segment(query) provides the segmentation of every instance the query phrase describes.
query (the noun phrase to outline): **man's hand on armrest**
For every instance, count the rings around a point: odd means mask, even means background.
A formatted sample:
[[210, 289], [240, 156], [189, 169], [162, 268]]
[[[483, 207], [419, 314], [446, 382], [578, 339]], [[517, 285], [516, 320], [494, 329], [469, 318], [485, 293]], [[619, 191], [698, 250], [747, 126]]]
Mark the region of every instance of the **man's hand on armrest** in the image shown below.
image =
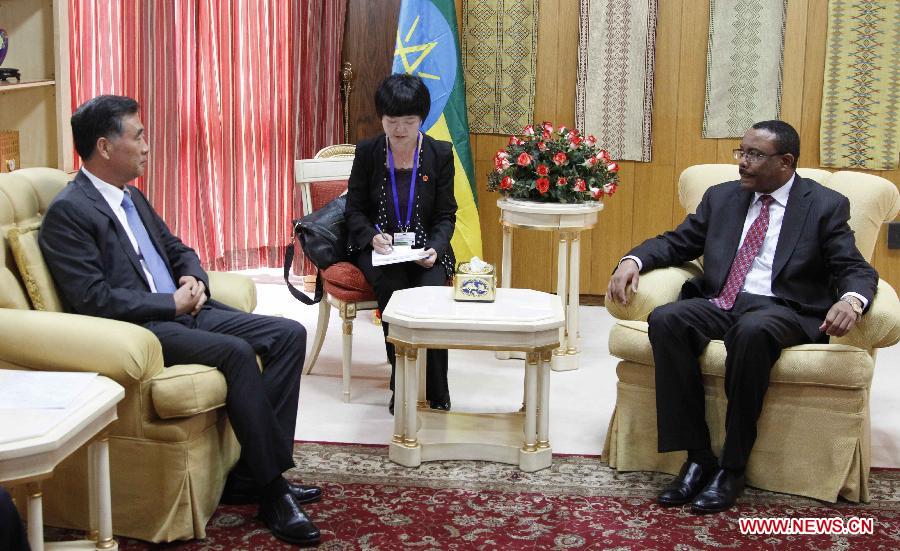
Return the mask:
[[840, 337], [846, 335], [856, 324], [859, 317], [849, 302], [842, 299], [837, 301], [829, 310], [824, 320], [819, 329], [830, 336]]
[[636, 293], [638, 289], [639, 273], [640, 269], [636, 261], [631, 258], [625, 258], [620, 262], [612, 276], [609, 283], [607, 293], [607, 297], [611, 299], [618, 304], [627, 305], [628, 301], [628, 288], [630, 287], [632, 293]]

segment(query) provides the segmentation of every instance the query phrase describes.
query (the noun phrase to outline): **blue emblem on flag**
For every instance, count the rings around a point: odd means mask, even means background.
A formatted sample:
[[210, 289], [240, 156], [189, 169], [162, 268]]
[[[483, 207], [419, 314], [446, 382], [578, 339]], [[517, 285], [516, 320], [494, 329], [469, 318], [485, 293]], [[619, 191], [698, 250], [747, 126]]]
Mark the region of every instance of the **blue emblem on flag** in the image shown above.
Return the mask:
[[392, 71], [396, 73], [407, 73], [421, 77], [428, 88], [431, 96], [431, 106], [428, 117], [423, 123], [421, 130], [426, 133], [440, 117], [454, 87], [457, 73], [457, 56], [455, 40], [449, 25], [441, 12], [428, 0], [403, 0], [400, 12]]

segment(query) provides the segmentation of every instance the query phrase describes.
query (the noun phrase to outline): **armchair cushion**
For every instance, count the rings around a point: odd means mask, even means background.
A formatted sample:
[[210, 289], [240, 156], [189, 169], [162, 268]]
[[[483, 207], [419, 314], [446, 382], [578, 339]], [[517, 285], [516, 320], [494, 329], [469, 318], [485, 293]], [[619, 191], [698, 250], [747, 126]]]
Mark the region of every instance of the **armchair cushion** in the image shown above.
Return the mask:
[[57, 293], [50, 273], [43, 258], [38, 242], [39, 224], [32, 224], [24, 227], [14, 227], [9, 230], [7, 235], [12, 253], [32, 304], [36, 310], [59, 312], [63, 311], [62, 305]]
[[154, 409], [159, 417], [165, 419], [188, 417], [224, 406], [226, 394], [226, 380], [216, 368], [197, 364], [169, 366], [151, 380], [151, 393]]
[[326, 292], [345, 302], [358, 302], [375, 300], [374, 290], [365, 278], [361, 270], [350, 262], [339, 262], [321, 271], [320, 275], [323, 279], [324, 288]]

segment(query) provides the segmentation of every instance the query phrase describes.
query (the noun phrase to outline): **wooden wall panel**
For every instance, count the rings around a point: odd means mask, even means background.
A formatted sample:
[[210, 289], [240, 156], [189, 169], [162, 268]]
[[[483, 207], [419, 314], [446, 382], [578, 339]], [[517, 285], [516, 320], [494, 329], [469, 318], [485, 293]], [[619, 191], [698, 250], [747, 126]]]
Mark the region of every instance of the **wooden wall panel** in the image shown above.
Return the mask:
[[[623, 162], [620, 174], [623, 183], [616, 195], [607, 201], [598, 227], [582, 235], [582, 294], [603, 294], [616, 262], [631, 246], [679, 223], [685, 214], [677, 199], [677, 179], [683, 168], [700, 163], [733, 162], [729, 152], [739, 143], [738, 139], [701, 139], [701, 131], [705, 93], [708, 2], [704, 0], [665, 0], [659, 2], [653, 120], [653, 154], [651, 163]], [[782, 104], [782, 118], [796, 127], [801, 137], [801, 166], [819, 166], [818, 141], [826, 40], [827, 2], [816, 0], [792, 0], [788, 2]], [[578, 0], [542, 1], [539, 26], [535, 120], [572, 125], [574, 116], [578, 31]], [[555, 290], [555, 242], [546, 234], [518, 229], [514, 235], [513, 285], [544, 290]], [[485, 259], [499, 265], [501, 250], [501, 236], [496, 205], [497, 195], [486, 191], [486, 175], [491, 170], [493, 154], [506, 143], [506, 136], [472, 134]], [[888, 251], [884, 230], [872, 260], [883, 278], [900, 289], [900, 250]], [[900, 170], [873, 172], [897, 184], [900, 180]]]

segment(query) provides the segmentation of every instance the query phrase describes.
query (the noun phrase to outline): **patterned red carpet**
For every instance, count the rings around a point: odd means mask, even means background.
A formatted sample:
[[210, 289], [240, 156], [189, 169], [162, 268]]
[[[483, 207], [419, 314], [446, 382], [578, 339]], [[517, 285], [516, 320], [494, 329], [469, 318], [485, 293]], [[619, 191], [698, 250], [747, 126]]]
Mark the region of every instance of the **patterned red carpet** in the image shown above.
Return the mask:
[[[290, 478], [324, 486], [324, 500], [305, 508], [323, 532], [321, 549], [336, 550], [366, 549], [371, 550], [566, 549], [689, 550], [715, 548], [734, 549], [891, 550], [900, 548], [900, 470], [875, 470], [871, 477], [872, 503], [861, 505], [842, 503], [833, 505], [802, 498], [748, 489], [736, 510], [720, 515], [695, 516], [686, 508], [662, 509], [654, 503], [655, 494], [671, 477], [652, 473], [615, 473], [596, 458], [573, 456], [554, 457], [553, 468], [529, 475], [512, 466], [470, 461], [425, 463], [418, 469], [408, 469], [389, 462], [386, 447], [301, 443], [294, 450], [299, 467], [290, 473]], [[164, 545], [161, 549], [238, 550], [291, 548], [274, 539], [256, 518], [254, 506], [221, 506], [209, 523], [207, 540]], [[737, 524], [740, 517], [873, 517], [873, 535], [741, 535]], [[119, 538], [121, 550], [157, 548], [146, 543]]]

